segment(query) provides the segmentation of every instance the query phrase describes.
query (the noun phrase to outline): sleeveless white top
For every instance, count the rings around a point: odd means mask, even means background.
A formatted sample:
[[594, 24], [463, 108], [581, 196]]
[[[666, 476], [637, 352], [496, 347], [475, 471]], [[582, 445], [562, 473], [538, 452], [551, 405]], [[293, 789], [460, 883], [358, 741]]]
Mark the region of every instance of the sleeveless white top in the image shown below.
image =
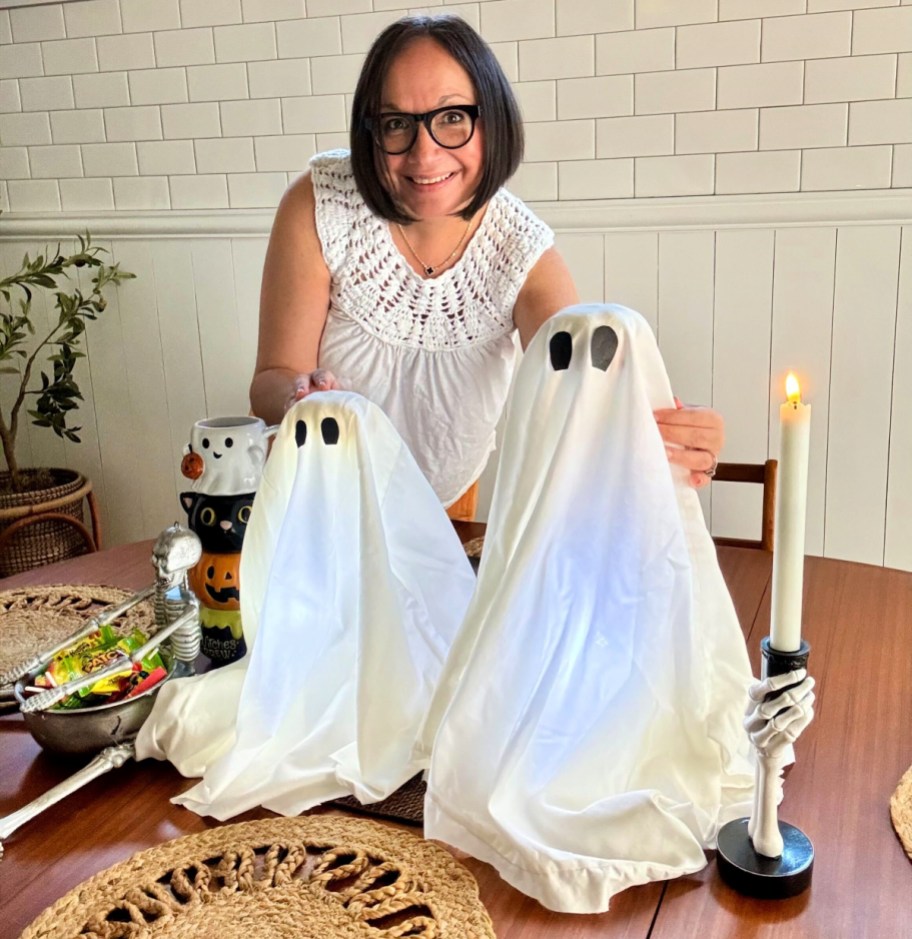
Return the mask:
[[531, 268], [554, 240], [553, 232], [518, 199], [502, 188], [491, 198], [482, 220], [460, 259], [436, 278], [424, 279], [411, 268], [392, 240], [388, 222], [372, 213], [357, 191], [347, 150], [317, 154], [310, 162], [316, 205], [316, 227], [331, 278], [330, 308], [320, 347], [319, 363], [385, 411], [445, 506], [457, 500], [480, 474], [494, 446], [495, 428], [506, 398], [515, 357], [512, 313], [516, 298]]

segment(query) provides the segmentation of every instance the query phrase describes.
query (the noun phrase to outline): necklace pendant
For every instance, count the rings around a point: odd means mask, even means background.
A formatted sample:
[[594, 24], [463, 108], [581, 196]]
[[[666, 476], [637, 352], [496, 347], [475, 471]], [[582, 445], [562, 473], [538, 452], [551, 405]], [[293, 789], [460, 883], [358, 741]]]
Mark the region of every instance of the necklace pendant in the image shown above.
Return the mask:
[[425, 274], [428, 276], [432, 276], [435, 272], [435, 268], [430, 266], [426, 266], [428, 267], [425, 267]]

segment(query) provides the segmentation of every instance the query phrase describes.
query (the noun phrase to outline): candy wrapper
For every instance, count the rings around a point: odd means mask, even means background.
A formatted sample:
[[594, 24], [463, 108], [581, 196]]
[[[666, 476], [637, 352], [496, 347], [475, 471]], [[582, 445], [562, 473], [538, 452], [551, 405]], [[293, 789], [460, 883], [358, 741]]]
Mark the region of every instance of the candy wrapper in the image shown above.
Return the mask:
[[157, 649], [140, 662], [134, 663], [131, 659], [132, 654], [149, 640], [139, 628], [127, 636], [120, 636], [109, 624], [58, 653], [43, 672], [35, 678], [35, 686], [45, 688], [58, 687], [68, 682], [104, 669], [113, 663], [119, 663], [122, 667], [91, 685], [65, 698], [55, 709], [66, 710], [98, 706], [141, 693], [166, 677], [168, 672]]

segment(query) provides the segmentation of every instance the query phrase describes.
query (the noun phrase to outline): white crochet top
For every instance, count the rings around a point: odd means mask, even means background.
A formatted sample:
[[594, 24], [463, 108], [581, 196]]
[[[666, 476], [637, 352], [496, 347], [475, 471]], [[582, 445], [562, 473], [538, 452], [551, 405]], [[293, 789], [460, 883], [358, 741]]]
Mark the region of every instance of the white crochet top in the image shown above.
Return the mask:
[[553, 232], [518, 199], [502, 188], [491, 198], [481, 222], [460, 259], [436, 278], [424, 279], [411, 268], [393, 241], [387, 221], [371, 213], [356, 189], [348, 152], [340, 150], [316, 155], [310, 162], [316, 202], [316, 226], [331, 277], [330, 307], [318, 362], [386, 412], [445, 506], [459, 498], [481, 472], [494, 446], [495, 429], [507, 394], [515, 356], [512, 308], [528, 273], [545, 250], [553, 244]]

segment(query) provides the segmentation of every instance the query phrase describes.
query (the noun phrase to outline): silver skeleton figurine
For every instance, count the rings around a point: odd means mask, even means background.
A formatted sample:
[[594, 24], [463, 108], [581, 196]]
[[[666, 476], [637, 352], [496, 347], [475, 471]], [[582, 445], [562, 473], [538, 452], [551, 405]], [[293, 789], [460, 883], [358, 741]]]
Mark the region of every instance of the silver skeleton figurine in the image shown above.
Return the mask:
[[782, 797], [782, 771], [790, 755], [789, 749], [813, 719], [814, 681], [803, 669], [767, 678], [752, 685], [749, 690], [749, 702], [744, 720], [744, 726], [757, 753], [757, 776], [752, 814], [747, 828], [755, 851], [764, 857], [777, 858], [782, 855], [784, 845], [778, 823], [778, 805]]
[[[193, 674], [195, 661], [200, 649], [199, 602], [188, 587], [187, 573], [201, 558], [201, 545], [196, 535], [176, 523], [160, 534], [153, 548], [152, 561], [156, 574], [154, 585], [135, 594], [123, 603], [88, 620], [85, 626], [59, 644], [0, 677], [0, 684], [10, 684], [46, 665], [58, 652], [115, 619], [146, 598], [153, 596], [154, 620], [150, 638], [130, 655], [131, 662], [139, 663], [167, 639], [175, 662], [172, 677], [182, 677]], [[123, 662], [118, 660], [105, 668], [29, 697], [19, 706], [22, 712], [31, 713], [51, 707], [70, 695], [123, 670]]]
[[[122, 603], [87, 621], [85, 626], [59, 644], [0, 676], [0, 685], [11, 685], [33, 674], [48, 664], [55, 654], [104, 625], [111, 622], [135, 605], [151, 596], [153, 600], [154, 621], [150, 640], [130, 656], [134, 662], [140, 661], [163, 642], [168, 641], [174, 663], [171, 677], [192, 676], [200, 645], [199, 603], [188, 586], [187, 573], [201, 558], [201, 543], [194, 533], [176, 523], [160, 534], [153, 547], [152, 562], [155, 572], [155, 583]], [[103, 748], [85, 767], [20, 809], [0, 819], [0, 859], [3, 855], [2, 841], [22, 825], [98, 776], [121, 766], [135, 755], [133, 739]], [[26, 699], [20, 705], [20, 711], [29, 712], [46, 709], [71, 694], [122, 668], [121, 663]]]

